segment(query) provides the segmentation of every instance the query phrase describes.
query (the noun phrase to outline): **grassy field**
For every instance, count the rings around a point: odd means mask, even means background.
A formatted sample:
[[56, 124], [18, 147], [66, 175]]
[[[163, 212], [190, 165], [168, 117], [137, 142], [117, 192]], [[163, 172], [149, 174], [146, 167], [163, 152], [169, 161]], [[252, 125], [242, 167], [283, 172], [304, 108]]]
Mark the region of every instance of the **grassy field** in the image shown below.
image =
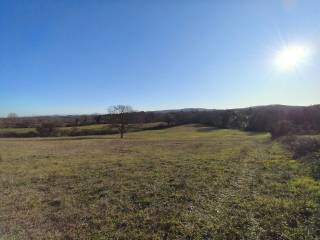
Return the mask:
[[7, 132], [22, 133], [33, 132], [37, 130], [34, 128], [0, 128], [0, 133], [3, 132]]
[[256, 134], [234, 130], [218, 130], [208, 127], [193, 125], [188, 125], [168, 129], [128, 133], [122, 141], [117, 135], [68, 138], [0, 139], [0, 239], [219, 239], [317, 239], [320, 225], [319, 220], [320, 184], [310, 176], [310, 169], [301, 163], [292, 159], [292, 154], [277, 142], [270, 140], [269, 134]]

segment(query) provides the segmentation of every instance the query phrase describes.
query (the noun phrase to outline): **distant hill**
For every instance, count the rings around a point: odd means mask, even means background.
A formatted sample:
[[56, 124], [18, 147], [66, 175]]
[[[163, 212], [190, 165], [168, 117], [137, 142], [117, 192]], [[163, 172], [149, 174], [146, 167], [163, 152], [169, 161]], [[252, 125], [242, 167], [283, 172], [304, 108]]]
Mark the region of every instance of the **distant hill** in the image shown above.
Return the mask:
[[211, 111], [215, 109], [198, 108], [183, 108], [181, 109], [177, 109], [161, 110], [156, 110], [152, 112], [164, 113], [177, 112], [193, 112], [197, 111], [195, 112], [202, 111]]

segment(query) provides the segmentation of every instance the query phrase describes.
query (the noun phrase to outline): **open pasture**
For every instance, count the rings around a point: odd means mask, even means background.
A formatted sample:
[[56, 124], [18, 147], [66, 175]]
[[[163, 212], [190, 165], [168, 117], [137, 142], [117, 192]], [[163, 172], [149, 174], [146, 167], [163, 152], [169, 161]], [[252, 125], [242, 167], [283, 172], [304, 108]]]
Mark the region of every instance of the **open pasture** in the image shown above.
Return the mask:
[[128, 133], [123, 140], [118, 139], [118, 135], [65, 138], [0, 139], [0, 239], [315, 239], [319, 232], [319, 210], [320, 184], [311, 177], [307, 167], [292, 158], [292, 154], [276, 141], [271, 141], [268, 133], [251, 133], [234, 130], [220, 130], [199, 125], [186, 125], [167, 129]]

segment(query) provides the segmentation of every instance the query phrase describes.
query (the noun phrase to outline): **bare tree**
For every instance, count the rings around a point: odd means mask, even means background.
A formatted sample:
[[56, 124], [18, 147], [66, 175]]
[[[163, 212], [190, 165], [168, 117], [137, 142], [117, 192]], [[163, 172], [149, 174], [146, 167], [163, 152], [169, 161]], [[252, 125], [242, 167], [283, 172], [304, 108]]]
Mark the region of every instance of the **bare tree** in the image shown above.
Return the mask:
[[169, 113], [167, 115], [166, 113], [163, 120], [166, 122], [168, 127], [169, 127], [175, 124], [176, 120], [175, 116], [173, 115], [175, 114]]
[[120, 133], [120, 137], [123, 138], [123, 136], [126, 131], [127, 127], [130, 122], [130, 113], [134, 112], [133, 111], [133, 109], [131, 106], [127, 105], [117, 105], [113, 106], [110, 106], [108, 112], [109, 110], [110, 117], [112, 124], [118, 127]]

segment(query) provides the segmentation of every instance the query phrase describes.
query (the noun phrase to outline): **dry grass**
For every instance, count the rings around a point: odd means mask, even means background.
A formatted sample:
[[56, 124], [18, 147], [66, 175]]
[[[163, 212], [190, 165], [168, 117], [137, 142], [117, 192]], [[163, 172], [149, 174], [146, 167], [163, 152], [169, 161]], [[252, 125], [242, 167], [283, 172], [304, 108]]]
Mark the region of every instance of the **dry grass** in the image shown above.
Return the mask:
[[4, 239], [317, 239], [317, 213], [319, 209], [320, 188], [319, 183], [310, 177], [308, 168], [291, 158], [291, 154], [276, 142], [271, 142], [269, 134], [252, 134], [234, 130], [217, 130], [194, 125], [189, 125], [169, 129], [129, 133], [124, 140], [119, 140], [117, 135], [109, 136], [68, 138], [28, 139], [0, 139], [0, 151], [2, 158], [0, 162], [0, 236]]

